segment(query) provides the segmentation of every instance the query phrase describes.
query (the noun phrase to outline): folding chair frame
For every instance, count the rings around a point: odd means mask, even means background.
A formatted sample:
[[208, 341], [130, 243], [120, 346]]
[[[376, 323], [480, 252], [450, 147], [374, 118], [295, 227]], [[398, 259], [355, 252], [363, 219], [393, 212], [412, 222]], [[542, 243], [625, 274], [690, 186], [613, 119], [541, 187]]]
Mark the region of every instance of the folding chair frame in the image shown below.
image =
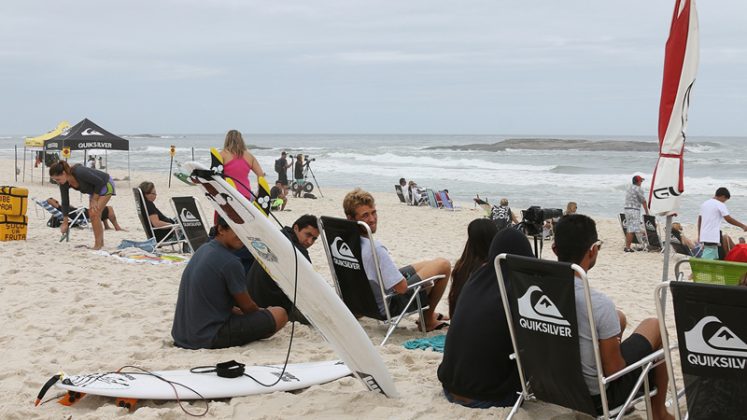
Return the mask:
[[[177, 245], [187, 243], [190, 248], [189, 242], [185, 239], [179, 239], [179, 235], [181, 232], [182, 238], [187, 238], [179, 223], [175, 223], [160, 227], [154, 227], [151, 222], [147, 213], [144, 194], [140, 188], [138, 187], [133, 188], [134, 200], [140, 200], [140, 202], [136, 202], [136, 204], [139, 214], [142, 207], [141, 221], [145, 225], [146, 223], [151, 233], [145, 232], [148, 239], [152, 237], [156, 239], [156, 231], [164, 231], [166, 232], [162, 239], [156, 243], [154, 249], [158, 249], [165, 246], [171, 246], [173, 251]], [[174, 239], [168, 239], [173, 236]], [[181, 248], [178, 252], [182, 252]]]
[[[611, 415], [620, 420], [628, 408], [645, 399], [648, 419], [652, 417], [650, 397], [655, 394], [657, 390], [651, 391], [647, 373], [654, 367], [663, 362], [664, 351], [661, 349], [609, 376], [604, 377], [595, 323], [593, 316], [589, 285], [585, 271], [578, 265], [572, 263], [571, 268], [583, 283], [587, 315], [589, 320], [597, 374], [597, 379], [600, 392], [600, 398], [602, 403], [603, 415], [597, 418], [609, 419]], [[506, 260], [508, 254], [504, 253], [495, 258], [494, 265], [497, 275], [498, 283], [511, 337], [514, 353], [509, 357], [516, 360], [522, 388], [520, 395], [506, 419], [511, 419], [516, 413], [524, 400], [535, 400], [534, 395], [529, 391], [523, 369], [520, 355], [516, 349], [518, 348], [511, 310], [501, 268], [501, 261]], [[638, 368], [643, 369], [633, 389], [623, 405], [610, 410], [605, 389], [605, 385]], [[635, 398], [642, 384], [644, 388], [644, 396]]]
[[[77, 226], [84, 228], [89, 227], [89, 220], [85, 213], [87, 209], [82, 206], [68, 213], [68, 224], [69, 228], [68, 231], [61, 236], [60, 241], [69, 240], [70, 228]], [[44, 200], [39, 200], [35, 198], [31, 199], [40, 207], [44, 208], [49, 213], [61, 222], [64, 217], [62, 211], [53, 207]], [[51, 207], [55, 212], [47, 208], [47, 206]]]
[[[430, 307], [426, 304], [424, 307], [420, 299], [420, 292], [424, 285], [433, 285], [435, 280], [446, 278], [443, 274], [424, 279], [414, 284], [408, 285], [408, 290], [413, 290], [413, 294], [410, 298], [402, 312], [393, 320], [391, 314], [389, 307], [389, 300], [398, 294], [395, 293], [387, 294], [382, 279], [379, 260], [374, 245], [373, 236], [369, 226], [364, 222], [358, 220], [357, 224], [364, 229], [367, 235], [367, 239], [371, 242], [371, 251], [375, 265], [376, 279], [380, 289], [382, 298], [383, 296], [386, 319], [377, 319], [385, 325], [389, 326], [386, 334], [379, 346], [384, 346], [395, 329], [404, 317], [411, 314], [418, 313], [421, 331], [425, 332], [425, 322], [423, 312]], [[322, 219], [320, 216], [318, 223], [320, 229], [326, 255], [336, 290], [341, 299], [343, 298], [341, 289], [337, 275], [335, 271], [331, 253], [330, 245], [327, 240]], [[417, 310], [408, 312], [407, 310], [414, 300], [417, 305]]]

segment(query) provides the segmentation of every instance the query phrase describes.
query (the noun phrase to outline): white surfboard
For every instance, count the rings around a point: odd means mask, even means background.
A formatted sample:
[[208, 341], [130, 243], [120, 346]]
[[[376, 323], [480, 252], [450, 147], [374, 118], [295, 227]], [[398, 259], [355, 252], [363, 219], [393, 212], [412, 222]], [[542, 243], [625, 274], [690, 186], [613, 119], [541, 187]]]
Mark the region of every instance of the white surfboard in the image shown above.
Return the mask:
[[[254, 366], [246, 367], [245, 374], [251, 375], [256, 381], [246, 376], [234, 378], [223, 378], [214, 373], [192, 373], [188, 370], [155, 371], [150, 374], [129, 369], [122, 373], [105, 373], [65, 376], [55, 386], [62, 389], [86, 394], [120, 398], [159, 400], [184, 400], [226, 398], [261, 394], [279, 391], [291, 391], [333, 381], [351, 374], [350, 370], [340, 360], [308, 363], [289, 364], [281, 377], [283, 365]], [[271, 384], [277, 381], [280, 376], [280, 382], [270, 387], [260, 385], [257, 381], [267, 384]], [[174, 382], [173, 386], [163, 380]]]
[[298, 278], [296, 305], [310, 322], [324, 337], [357, 378], [361, 380], [368, 389], [382, 393], [389, 397], [397, 397], [398, 393], [390, 374], [368, 336], [331, 286], [313, 268], [303, 255], [298, 252], [286, 236], [281, 233], [280, 229], [235, 189], [219, 176], [213, 174], [203, 165], [197, 162], [187, 162], [183, 166], [192, 172], [191, 179], [204, 190], [215, 209], [229, 224], [256, 259], [277, 283], [286, 295], [292, 299], [294, 290], [296, 261]]

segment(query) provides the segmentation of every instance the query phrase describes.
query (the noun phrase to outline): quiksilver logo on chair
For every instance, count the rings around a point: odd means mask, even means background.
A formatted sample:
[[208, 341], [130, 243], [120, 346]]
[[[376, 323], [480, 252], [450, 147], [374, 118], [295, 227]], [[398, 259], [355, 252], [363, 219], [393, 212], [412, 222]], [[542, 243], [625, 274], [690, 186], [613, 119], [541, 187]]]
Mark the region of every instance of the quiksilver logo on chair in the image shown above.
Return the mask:
[[196, 217], [185, 207], [181, 211], [179, 215], [180, 219], [182, 223], [185, 227], [197, 227], [202, 226], [201, 221]]
[[332, 243], [330, 249], [331, 247], [332, 258], [335, 265], [337, 265], [355, 270], [360, 270], [360, 263], [355, 257], [349, 245], [343, 241], [341, 237], [336, 237]]
[[559, 336], [572, 337], [570, 324], [562, 315], [553, 301], [537, 286], [531, 286], [522, 297], [518, 298], [519, 320], [520, 326], [526, 329]]
[[685, 332], [685, 343], [688, 351], [687, 360], [691, 365], [719, 368], [740, 369], [744, 370], [747, 365], [747, 344], [741, 339], [718, 318], [714, 316], [705, 316], [690, 330]]

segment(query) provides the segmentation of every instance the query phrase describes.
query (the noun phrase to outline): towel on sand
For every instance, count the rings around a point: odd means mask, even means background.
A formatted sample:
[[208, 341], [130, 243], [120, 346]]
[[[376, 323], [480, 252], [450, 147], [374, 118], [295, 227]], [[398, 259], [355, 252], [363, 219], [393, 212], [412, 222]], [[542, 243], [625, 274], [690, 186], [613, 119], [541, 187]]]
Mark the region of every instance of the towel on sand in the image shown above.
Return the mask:
[[442, 353], [444, 352], [446, 334], [436, 335], [436, 336], [414, 339], [406, 341], [403, 345], [406, 349], [418, 349], [425, 350], [430, 348], [434, 351]]

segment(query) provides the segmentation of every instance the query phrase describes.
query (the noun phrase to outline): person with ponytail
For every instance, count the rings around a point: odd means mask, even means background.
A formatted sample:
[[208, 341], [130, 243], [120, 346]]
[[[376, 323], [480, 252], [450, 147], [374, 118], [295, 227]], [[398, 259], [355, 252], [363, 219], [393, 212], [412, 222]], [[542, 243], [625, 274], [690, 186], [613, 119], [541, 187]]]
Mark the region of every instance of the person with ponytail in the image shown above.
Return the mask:
[[63, 221], [60, 227], [63, 234], [67, 232], [69, 227], [68, 214], [70, 210], [69, 193], [70, 188], [89, 195], [89, 213], [94, 235], [94, 242], [93, 249], [101, 249], [104, 244], [104, 227], [101, 219], [101, 215], [110, 199], [115, 193], [115, 187], [113, 179], [107, 173], [78, 164], [71, 166], [65, 161], [58, 161], [49, 168], [49, 175], [59, 186], [62, 204]]
[[251, 185], [249, 174], [252, 170], [256, 175], [258, 180], [266, 175], [265, 174], [256, 158], [248, 150], [246, 146], [241, 133], [237, 130], [229, 130], [226, 135], [223, 148], [220, 152], [223, 162], [223, 171], [226, 176], [236, 180], [235, 184], [237, 190], [250, 201], [255, 201], [250, 192]]

